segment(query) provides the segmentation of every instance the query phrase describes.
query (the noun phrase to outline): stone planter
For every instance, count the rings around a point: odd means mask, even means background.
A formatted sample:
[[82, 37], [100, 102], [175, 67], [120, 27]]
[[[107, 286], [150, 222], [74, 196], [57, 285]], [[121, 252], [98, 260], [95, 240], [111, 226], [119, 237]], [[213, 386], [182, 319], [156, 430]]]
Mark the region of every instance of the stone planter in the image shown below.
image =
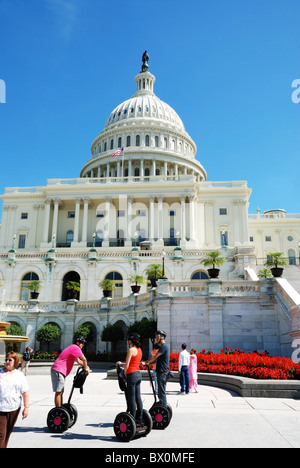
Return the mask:
[[273, 277], [281, 277], [283, 273], [283, 271], [284, 269], [280, 267], [274, 267], [270, 269], [272, 273]]
[[219, 276], [219, 274], [220, 270], [215, 268], [210, 268], [212, 269], [207, 269], [208, 274], [211, 279], [218, 278]]

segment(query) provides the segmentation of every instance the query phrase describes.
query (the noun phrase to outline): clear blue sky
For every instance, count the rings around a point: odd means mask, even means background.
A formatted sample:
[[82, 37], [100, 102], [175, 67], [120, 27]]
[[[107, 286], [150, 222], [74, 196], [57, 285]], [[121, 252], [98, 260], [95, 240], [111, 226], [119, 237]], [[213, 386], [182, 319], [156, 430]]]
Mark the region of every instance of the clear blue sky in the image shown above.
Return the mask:
[[8, 186], [25, 186], [46, 185], [47, 178], [66, 178], [79, 177], [81, 168], [90, 157], [90, 144], [102, 129], [111, 111], [135, 92], [134, 76], [140, 71], [142, 53], [148, 49], [150, 70], [156, 77], [155, 94], [174, 108], [184, 122], [186, 129], [197, 145], [197, 158], [207, 170], [208, 180], [247, 180], [252, 192], [249, 212], [254, 213], [258, 204], [261, 209], [282, 208], [291, 213], [300, 212], [300, 105], [292, 102], [292, 81], [300, 78], [300, 1], [296, 0], [129, 0], [0, 0], [0, 78], [6, 82], [6, 104], [0, 104], [0, 194]]

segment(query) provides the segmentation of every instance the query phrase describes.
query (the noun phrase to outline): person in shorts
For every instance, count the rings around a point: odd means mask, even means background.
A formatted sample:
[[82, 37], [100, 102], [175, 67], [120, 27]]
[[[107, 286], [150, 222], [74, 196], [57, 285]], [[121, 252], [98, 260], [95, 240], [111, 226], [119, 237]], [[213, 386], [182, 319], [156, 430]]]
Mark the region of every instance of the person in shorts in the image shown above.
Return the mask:
[[21, 371], [22, 373], [24, 368], [25, 370], [25, 376], [27, 376], [29, 364], [30, 364], [31, 357], [31, 353], [33, 353], [33, 349], [29, 347], [26, 347], [25, 351], [23, 353], [21, 368]]
[[52, 387], [55, 394], [54, 403], [56, 407], [61, 407], [63, 404], [63, 395], [66, 377], [69, 375], [73, 368], [75, 361], [81, 366], [90, 374], [90, 369], [87, 364], [87, 361], [85, 357], [82, 352], [82, 349], [86, 342], [86, 340], [81, 336], [74, 338], [74, 344], [71, 345], [63, 350], [52, 366], [51, 369], [51, 373]]

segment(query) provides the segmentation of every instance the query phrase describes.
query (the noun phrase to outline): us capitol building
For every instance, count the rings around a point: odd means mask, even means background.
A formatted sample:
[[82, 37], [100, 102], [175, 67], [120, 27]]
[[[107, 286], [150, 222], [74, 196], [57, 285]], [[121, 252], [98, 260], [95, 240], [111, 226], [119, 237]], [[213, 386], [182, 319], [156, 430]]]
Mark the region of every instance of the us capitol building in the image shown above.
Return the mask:
[[[43, 324], [54, 323], [60, 327], [62, 334], [58, 349], [71, 344], [74, 329], [87, 322], [94, 330], [94, 342], [88, 345], [94, 351], [105, 351], [108, 345], [100, 340], [102, 329], [108, 323], [121, 323], [125, 332], [130, 323], [145, 318], [158, 320], [158, 327], [165, 330], [172, 351], [179, 351], [182, 341], [189, 347], [218, 351], [226, 346], [239, 348], [245, 351], [267, 350], [272, 354], [291, 356], [293, 340], [300, 336], [300, 271], [299, 266], [300, 214], [288, 214], [282, 208], [248, 214], [251, 191], [246, 181], [208, 181], [205, 169], [196, 157], [197, 148], [177, 113], [154, 94], [155, 76], [149, 72], [148, 55], [144, 52], [141, 72], [135, 76], [136, 93], [112, 111], [104, 126], [91, 145], [91, 157], [84, 164], [77, 179], [49, 179], [44, 187], [7, 187], [2, 197], [3, 209], [0, 233], [0, 309], [8, 321], [19, 324], [30, 339], [28, 345], [37, 350], [41, 347], [36, 340], [36, 332]], [[269, 253], [281, 251], [290, 260], [281, 279], [260, 280], [257, 275]], [[129, 276], [135, 274], [144, 275], [149, 264], [164, 264], [165, 279], [159, 280], [156, 289], [148, 282], [142, 286], [139, 294], [132, 293]], [[205, 255], [212, 250], [219, 250], [226, 259], [218, 279], [210, 279], [202, 262]], [[112, 279], [116, 286], [112, 298], [104, 298], [98, 283], [106, 278]], [[31, 280], [40, 280], [42, 287], [38, 299], [31, 299], [27, 286]], [[77, 299], [69, 299], [66, 284], [70, 281], [80, 282], [80, 292]], [[119, 349], [126, 347], [124, 342], [118, 344]]]

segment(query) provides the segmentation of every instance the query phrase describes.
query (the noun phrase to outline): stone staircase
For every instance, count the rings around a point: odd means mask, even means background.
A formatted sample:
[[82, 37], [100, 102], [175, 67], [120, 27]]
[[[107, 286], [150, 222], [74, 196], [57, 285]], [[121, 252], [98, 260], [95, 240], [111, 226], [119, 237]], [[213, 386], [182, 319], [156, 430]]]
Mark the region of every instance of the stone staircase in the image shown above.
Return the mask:
[[287, 280], [294, 289], [300, 294], [300, 268], [297, 266], [293, 265], [289, 265], [284, 267], [283, 278]]

